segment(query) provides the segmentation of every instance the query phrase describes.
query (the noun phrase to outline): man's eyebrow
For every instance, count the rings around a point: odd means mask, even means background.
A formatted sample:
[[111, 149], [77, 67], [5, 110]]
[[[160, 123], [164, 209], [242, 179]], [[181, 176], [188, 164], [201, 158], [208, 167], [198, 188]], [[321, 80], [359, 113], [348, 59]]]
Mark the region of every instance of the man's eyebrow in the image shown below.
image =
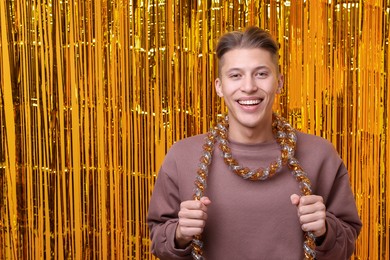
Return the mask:
[[[238, 67], [234, 67], [229, 69], [225, 72], [237, 71], [241, 71], [245, 69]], [[265, 65], [262, 65], [258, 66], [252, 69], [253, 70], [265, 69], [269, 69], [269, 66]]]
[[254, 70], [265, 69], [270, 69], [270, 67], [266, 65], [261, 65], [256, 67], [255, 66]]
[[243, 69], [235, 67], [233, 68], [231, 68], [226, 71], [228, 72], [235, 71], [239, 71]]

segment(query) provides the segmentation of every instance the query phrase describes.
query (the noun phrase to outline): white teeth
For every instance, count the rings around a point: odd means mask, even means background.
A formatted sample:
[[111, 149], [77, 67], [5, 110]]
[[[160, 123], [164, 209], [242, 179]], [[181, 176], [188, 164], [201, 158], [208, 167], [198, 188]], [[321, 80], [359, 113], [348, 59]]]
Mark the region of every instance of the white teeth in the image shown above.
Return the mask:
[[258, 100], [240, 100], [237, 102], [241, 105], [256, 105], [260, 103], [262, 101]]

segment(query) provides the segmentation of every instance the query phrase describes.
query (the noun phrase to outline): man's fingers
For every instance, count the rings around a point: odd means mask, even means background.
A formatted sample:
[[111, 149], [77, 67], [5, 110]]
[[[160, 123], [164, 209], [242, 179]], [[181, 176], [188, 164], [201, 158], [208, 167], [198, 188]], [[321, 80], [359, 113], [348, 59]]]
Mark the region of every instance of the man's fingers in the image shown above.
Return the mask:
[[292, 194], [290, 197], [291, 202], [292, 204], [297, 206], [299, 204], [300, 200], [300, 196], [296, 194]]
[[184, 219], [179, 219], [179, 222], [180, 226], [184, 227], [199, 228], [204, 228], [206, 221], [203, 219], [192, 219], [182, 218]]
[[325, 223], [323, 222], [325, 221], [319, 220], [318, 221], [302, 224], [302, 230], [305, 231], [314, 231], [318, 230], [322, 227], [323, 227]]
[[200, 199], [200, 203], [201, 201], [204, 205], [208, 206], [211, 202], [209, 198], [207, 197], [203, 197]]
[[207, 218], [207, 214], [205, 211], [198, 209], [200, 210], [196, 210], [184, 208], [183, 209], [179, 211], [178, 215], [180, 219], [183, 218], [193, 219], [197, 219], [206, 220]]
[[191, 200], [182, 202], [180, 206], [181, 208], [178, 214], [179, 218], [195, 219], [206, 220], [207, 218], [207, 207], [211, 202], [207, 197], [203, 197], [199, 200]]
[[311, 214], [300, 215], [299, 218], [300, 223], [302, 224], [306, 224], [313, 223], [320, 220], [320, 221], [324, 221], [326, 217], [326, 215], [325, 211], [317, 211]]
[[322, 202], [318, 201], [312, 204], [305, 205], [302, 203], [302, 199], [301, 197], [301, 202], [298, 208], [298, 213], [300, 216], [303, 215], [312, 214], [319, 211], [324, 211], [325, 213], [325, 206]]
[[323, 197], [315, 195], [311, 195], [299, 197], [294, 193], [291, 197], [291, 202], [296, 205], [297, 205], [297, 209], [299, 220], [302, 230], [308, 232], [308, 231], [313, 232], [315, 236], [322, 236], [326, 231], [326, 207], [323, 202]]
[[319, 202], [323, 203], [323, 198], [321, 196], [313, 195], [308, 195], [306, 196], [302, 196], [300, 199], [300, 204], [303, 205], [308, 205], [313, 204], [317, 202]]
[[199, 235], [202, 233], [206, 223], [207, 217], [207, 207], [211, 202], [208, 197], [203, 197], [198, 200], [193, 200], [183, 201], [180, 205], [180, 211], [178, 212], [179, 222], [176, 229], [175, 242], [179, 248], [185, 248], [195, 235]]
[[181, 210], [185, 209], [192, 210], [200, 210], [207, 211], [207, 207], [206, 206], [202, 201], [198, 200], [188, 200], [190, 201], [185, 201], [180, 204]]
[[178, 212], [179, 222], [176, 232], [176, 238], [182, 247], [194, 236], [202, 233], [206, 223], [207, 217], [207, 207], [211, 202], [208, 197], [203, 197], [199, 200], [193, 200], [185, 201], [180, 204], [180, 211]]
[[317, 236], [318, 237], [323, 235], [326, 231], [326, 221], [322, 219], [321, 219], [314, 222], [306, 223], [301, 225], [301, 229], [306, 232], [313, 232], [315, 236]]

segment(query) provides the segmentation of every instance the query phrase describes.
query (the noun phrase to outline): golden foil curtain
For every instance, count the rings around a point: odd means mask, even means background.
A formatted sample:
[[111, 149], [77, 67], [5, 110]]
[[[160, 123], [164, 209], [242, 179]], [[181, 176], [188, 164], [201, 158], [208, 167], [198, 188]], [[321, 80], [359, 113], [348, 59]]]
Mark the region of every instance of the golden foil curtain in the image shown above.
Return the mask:
[[297, 129], [325, 137], [333, 142], [349, 169], [358, 209], [364, 225], [356, 246], [355, 259], [390, 259], [390, 181], [386, 171], [390, 166], [389, 121], [389, 74], [390, 2], [377, 0], [355, 1], [348, 0], [288, 1], [208, 1], [48, 0], [2, 0], [0, 7], [0, 259], [155, 259], [149, 252], [150, 241], [146, 221], [148, 204], [158, 170], [167, 150], [176, 140], [208, 130], [218, 114], [224, 112], [224, 105], [213, 91], [213, 81], [216, 76], [215, 43], [222, 33], [255, 24], [272, 31], [281, 45], [281, 69], [285, 77], [285, 88], [275, 108], [290, 120]]

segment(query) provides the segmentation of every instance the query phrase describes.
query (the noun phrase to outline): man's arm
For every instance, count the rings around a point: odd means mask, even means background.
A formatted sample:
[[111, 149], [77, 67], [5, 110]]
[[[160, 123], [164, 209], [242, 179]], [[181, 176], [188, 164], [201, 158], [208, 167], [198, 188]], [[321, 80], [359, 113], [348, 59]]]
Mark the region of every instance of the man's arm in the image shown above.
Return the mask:
[[354, 252], [356, 240], [360, 232], [362, 225], [357, 212], [355, 200], [350, 186], [348, 172], [347, 174], [346, 170], [343, 164], [339, 170], [341, 174], [338, 174], [334, 182], [332, 189], [326, 202], [326, 232], [325, 236], [321, 237], [321, 244], [316, 248], [317, 254], [317, 259], [321, 260], [342, 259], [349, 259]]
[[167, 173], [160, 169], [160, 171], [150, 203], [147, 221], [151, 232], [152, 248], [151, 246], [152, 253], [161, 259], [192, 259], [191, 254], [192, 249], [190, 245], [193, 237], [202, 233], [207, 219], [207, 206], [212, 202], [206, 197], [202, 197], [200, 201], [194, 200], [180, 201], [178, 189], [178, 184], [173, 181]]
[[178, 184], [161, 168], [157, 178], [149, 206], [147, 221], [150, 232], [150, 237], [152, 242], [151, 249], [152, 253], [161, 259], [172, 259], [174, 260], [191, 259], [191, 248], [189, 247], [182, 249], [175, 247], [175, 239], [176, 229], [179, 222], [178, 213], [180, 209], [180, 204], [181, 202], [179, 197]]

